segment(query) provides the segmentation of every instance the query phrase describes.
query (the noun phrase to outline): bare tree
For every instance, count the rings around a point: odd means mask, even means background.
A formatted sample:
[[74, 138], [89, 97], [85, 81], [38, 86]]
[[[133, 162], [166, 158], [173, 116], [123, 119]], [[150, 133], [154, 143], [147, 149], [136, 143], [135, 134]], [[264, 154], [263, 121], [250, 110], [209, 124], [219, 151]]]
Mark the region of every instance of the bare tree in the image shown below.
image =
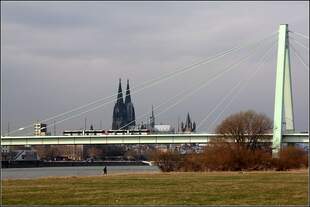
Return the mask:
[[249, 149], [254, 150], [259, 147], [259, 141], [267, 141], [267, 136], [263, 135], [269, 132], [272, 128], [272, 122], [266, 115], [257, 113], [251, 109], [247, 111], [242, 111], [238, 113], [232, 115], [223, 120], [221, 124], [216, 128], [216, 133], [222, 134], [225, 136], [229, 135], [237, 144], [237, 146], [245, 146]]
[[183, 164], [181, 155], [178, 153], [174, 151], [168, 151], [164, 152], [158, 151], [154, 151], [153, 155], [152, 156], [152, 160], [154, 160], [156, 164], [161, 170], [165, 172], [176, 171], [180, 170]]
[[39, 156], [41, 159], [52, 160], [59, 156], [65, 157], [69, 159], [75, 160], [79, 160], [82, 159], [82, 150], [81, 145], [75, 145], [77, 146], [71, 145], [36, 145], [38, 146], [33, 146], [33, 147], [37, 152]]
[[61, 150], [59, 148], [52, 145], [36, 145], [38, 146], [33, 146], [33, 147], [37, 152], [40, 158], [40, 159], [53, 160], [56, 156], [60, 156], [61, 154]]
[[98, 146], [92, 146], [88, 148], [87, 151], [87, 155], [91, 157], [92, 158], [98, 159], [102, 157], [103, 152], [102, 148], [101, 150]]

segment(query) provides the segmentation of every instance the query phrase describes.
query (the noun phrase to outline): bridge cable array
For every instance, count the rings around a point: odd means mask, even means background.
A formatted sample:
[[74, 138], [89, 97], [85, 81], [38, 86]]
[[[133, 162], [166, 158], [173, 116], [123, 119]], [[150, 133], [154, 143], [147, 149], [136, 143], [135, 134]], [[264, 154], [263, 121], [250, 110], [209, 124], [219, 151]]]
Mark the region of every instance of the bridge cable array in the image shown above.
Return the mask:
[[171, 109], [177, 105], [181, 103], [190, 97], [195, 94], [200, 90], [204, 88], [212, 83], [216, 80], [221, 77], [225, 74], [231, 71], [237, 67], [238, 66], [245, 62], [246, 60], [252, 56], [254, 56], [255, 53], [251, 53], [244, 58], [243, 58], [237, 62], [231, 65], [228, 65], [228, 66], [225, 71], [222, 72], [215, 76], [210, 80], [194, 90], [182, 97], [181, 99], [174, 103], [170, 106], [164, 110], [157, 114], [156, 115], [158, 116], [166, 112]]
[[304, 67], [305, 65], [305, 69], [306, 67], [309, 71], [309, 65], [305, 63], [305, 62], [301, 57], [300, 55], [295, 48], [291, 45], [292, 50], [293, 48], [294, 54], [302, 64]]
[[[290, 41], [289, 43], [289, 47], [293, 49], [292, 50], [294, 54], [297, 58], [308, 71], [309, 71], [309, 64], [306, 63], [298, 52], [295, 48], [291, 43]], [[303, 48], [308, 50], [309, 53], [309, 48], [305, 46], [301, 43], [297, 43], [299, 42], [293, 38], [289, 38], [291, 39], [300, 46], [303, 47]]]
[[[200, 66], [217, 60], [232, 53], [240, 50], [256, 43], [257, 42], [262, 42], [274, 36], [278, 32], [274, 32], [258, 41], [251, 41], [231, 48], [223, 52], [217, 53], [217, 54], [190, 65], [182, 68], [181, 69], [171, 73], [163, 75], [158, 78], [157, 78], [147, 81], [143, 83], [137, 87], [132, 89], [132, 95], [152, 86], [157, 85], [161, 82], [172, 78], [176, 76], [190, 71]], [[117, 96], [118, 94], [117, 92], [116, 94], [106, 97], [98, 99], [97, 100], [84, 105], [59, 114], [42, 120], [42, 122], [45, 122], [65, 115], [84, 108], [88, 106], [90, 106], [100, 102]], [[81, 115], [95, 110], [109, 103], [111, 103], [115, 101], [116, 100], [111, 100], [89, 110], [87, 110], [83, 112], [61, 120], [54, 123], [53, 125], [57, 124], [70, 119], [77, 117]], [[33, 125], [31, 124], [20, 128], [13, 131], [10, 132], [13, 133], [32, 127]]]
[[[216, 80], [221, 77], [228, 72], [229, 72], [236, 67], [246, 61], [249, 57], [254, 56], [256, 51], [253, 51], [261, 47], [261, 45], [259, 44], [252, 49], [253, 53], [251, 53], [237, 62], [224, 66], [225, 70], [213, 77], [209, 80], [204, 80], [202, 84], [201, 84], [193, 90], [191, 89], [187, 93], [187, 90], [183, 91], [182, 91], [168, 100], [168, 101], [163, 102], [166, 103], [170, 101], [170, 100], [182, 95], [182, 98], [178, 100], [171, 105], [166, 108], [162, 111], [155, 115], [158, 116], [168, 111], [188, 98], [196, 93], [203, 88], [204, 88]], [[138, 120], [147, 116], [149, 114], [147, 113], [146, 113], [141, 116], [140, 116], [136, 119]], [[163, 103], [156, 106], [155, 105], [154, 111], [156, 111], [160, 106], [164, 105]], [[131, 124], [133, 122], [131, 122], [126, 125], [118, 129], [122, 129]], [[273, 45], [275, 42], [276, 41], [273, 41]]]
[[[244, 89], [244, 88], [247, 84], [254, 76], [260, 69], [260, 66], [262, 65], [258, 65], [257, 69], [252, 75], [249, 79], [247, 79], [244, 85], [238, 89], [236, 93], [234, 93], [235, 95], [231, 98], [229, 102], [222, 110], [214, 120], [215, 121], [211, 122], [208, 128], [210, 129], [211, 125], [212, 127], [222, 115], [229, 106], [230, 106], [237, 96], [238, 93], [240, 93], [240, 91]], [[299, 53], [297, 51], [292, 45], [290, 42], [290, 46], [293, 50], [294, 54], [302, 63], [309, 71], [309, 67], [301, 57]], [[301, 43], [295, 39], [291, 37], [288, 37], [291, 39], [300, 46], [309, 51], [309, 48], [305, 46]], [[266, 56], [268, 52], [267, 51], [265, 56]], [[198, 125], [197, 130], [199, 127]], [[263, 61], [262, 63], [264, 63]]]
[[288, 31], [291, 33], [295, 34], [308, 40], [309, 40], [309, 36], [307, 36], [303, 34], [293, 31]]
[[309, 47], [308, 47], [304, 45], [300, 42], [294, 38], [291, 37], [288, 39], [292, 40], [297, 44], [305, 49], [309, 51]]
[[[271, 51], [272, 47], [265, 53], [265, 54], [261, 59], [261, 63], [257, 65], [257, 67], [251, 75], [244, 81], [246, 82], [242, 82], [243, 84], [244, 85], [238, 84], [237, 88], [234, 88], [237, 90], [232, 90], [232, 93], [230, 94], [234, 94], [228, 103], [223, 107], [221, 112], [219, 113], [218, 114], [216, 118], [210, 123], [208, 129], [210, 129], [212, 125], [213, 127], [215, 124], [227, 109], [233, 102], [241, 91], [246, 87], [250, 80], [252, 80], [255, 76], [262, 68], [261, 66], [267, 61], [268, 57], [267, 55], [269, 55]], [[271, 56], [270, 54], [269, 59]]]

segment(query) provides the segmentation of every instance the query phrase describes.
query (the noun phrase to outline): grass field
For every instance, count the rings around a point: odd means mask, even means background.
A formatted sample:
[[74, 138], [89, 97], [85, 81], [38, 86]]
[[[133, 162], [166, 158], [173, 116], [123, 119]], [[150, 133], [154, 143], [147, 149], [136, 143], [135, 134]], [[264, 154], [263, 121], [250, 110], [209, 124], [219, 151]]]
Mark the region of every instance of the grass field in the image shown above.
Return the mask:
[[96, 204], [100, 205], [115, 204], [142, 204], [146, 205], [161, 204], [191, 205], [199, 204], [218, 205], [216, 204], [228, 205], [232, 204], [239, 205], [245, 204], [270, 205], [304, 205], [308, 204], [308, 170], [301, 171], [281, 172], [248, 172], [244, 173], [232, 172], [188, 173], [137, 174], [127, 175], [113, 175], [97, 177], [65, 177], [24, 180], [6, 180], [2, 181], [2, 194], [3, 204], [50, 205], [68, 204], [81, 205], [89, 205]]

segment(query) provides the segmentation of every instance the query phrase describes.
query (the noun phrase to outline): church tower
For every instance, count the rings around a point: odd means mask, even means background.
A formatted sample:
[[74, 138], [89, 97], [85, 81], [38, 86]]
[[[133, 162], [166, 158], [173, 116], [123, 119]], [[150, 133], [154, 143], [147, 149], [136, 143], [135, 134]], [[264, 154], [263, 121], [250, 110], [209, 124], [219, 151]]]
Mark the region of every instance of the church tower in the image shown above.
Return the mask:
[[182, 121], [181, 126], [182, 132], [188, 133], [189, 132], [195, 132], [196, 130], [196, 123], [191, 121], [189, 113], [188, 112], [187, 117], [185, 123], [185, 125]]
[[130, 89], [129, 84], [129, 80], [127, 80], [126, 96], [125, 99], [126, 116], [126, 129], [129, 129], [135, 126], [135, 112], [133, 104], [131, 101]]
[[123, 99], [123, 96], [121, 84], [121, 79], [119, 79], [119, 86], [118, 91], [117, 100], [114, 107], [113, 114], [113, 118], [112, 129], [115, 130], [119, 129], [124, 126], [126, 125], [127, 116], [126, 109]]

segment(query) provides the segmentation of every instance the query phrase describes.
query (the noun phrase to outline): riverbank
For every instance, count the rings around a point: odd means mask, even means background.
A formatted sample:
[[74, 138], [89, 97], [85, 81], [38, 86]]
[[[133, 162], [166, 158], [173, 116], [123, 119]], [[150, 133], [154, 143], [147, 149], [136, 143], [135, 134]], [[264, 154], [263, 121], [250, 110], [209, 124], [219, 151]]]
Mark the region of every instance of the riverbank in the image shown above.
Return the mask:
[[143, 161], [95, 161], [91, 162], [81, 161], [46, 161], [37, 160], [33, 161], [3, 161], [1, 162], [2, 166], [0, 167], [5, 168], [26, 168], [47, 167], [62, 167], [81, 166], [140, 166], [149, 165], [145, 162]]
[[[2, 174], [1, 179], [31, 179], [48, 177], [79, 176], [77, 177], [86, 176], [101, 176], [103, 173], [103, 166], [67, 166], [65, 167], [49, 167], [27, 168], [9, 168], [1, 169]], [[160, 169], [156, 166], [132, 165], [123, 165], [121, 166], [107, 166], [108, 175], [119, 174], [148, 173], [159, 173]]]
[[105, 176], [79, 177], [60, 177], [36, 179], [18, 180], [2, 180], [3, 200], [3, 204], [8, 205], [15, 205], [19, 204], [30, 205], [118, 205], [126, 204], [135, 205], [159, 205], [163, 204], [176, 205], [199, 205], [203, 204], [212, 205], [308, 205], [308, 170], [299, 170], [295, 171], [283, 171], [278, 172], [274, 171], [254, 172], [184, 172], [171, 173], [141, 174], [117, 174]]

